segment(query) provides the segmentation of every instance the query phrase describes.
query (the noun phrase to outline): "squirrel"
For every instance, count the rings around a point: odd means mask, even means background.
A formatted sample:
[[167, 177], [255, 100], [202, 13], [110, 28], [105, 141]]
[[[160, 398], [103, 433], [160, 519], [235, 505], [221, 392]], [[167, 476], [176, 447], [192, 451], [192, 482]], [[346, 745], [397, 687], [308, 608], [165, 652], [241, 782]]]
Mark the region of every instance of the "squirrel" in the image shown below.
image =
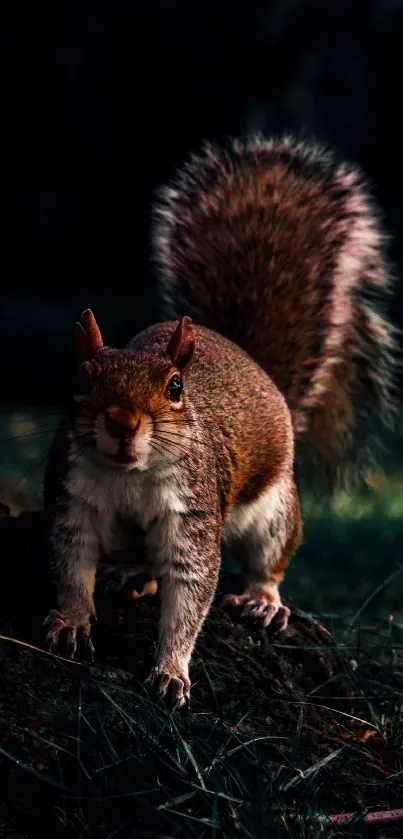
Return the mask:
[[105, 346], [93, 312], [86, 309], [77, 328], [78, 373], [70, 408], [63, 417], [50, 454], [44, 483], [50, 562], [58, 594], [58, 607], [45, 618], [49, 648], [59, 651], [66, 636], [68, 655], [75, 656], [79, 638], [93, 651], [90, 633], [95, 616], [93, 593], [99, 555], [130, 548], [133, 527], [144, 533], [147, 559], [135, 570], [158, 580], [161, 601], [160, 644], [147, 682], [173, 708], [188, 704], [190, 692], [189, 666], [196, 642], [216, 592], [223, 544], [233, 549], [245, 567], [244, 591], [226, 595], [224, 605], [241, 607], [241, 615], [284, 631], [291, 611], [281, 601], [279, 587], [290, 559], [302, 541], [302, 526], [296, 472], [299, 462], [331, 492], [372, 454], [378, 424], [394, 414], [394, 330], [382, 308], [391, 284], [383, 231], [369, 191], [360, 173], [322, 148], [285, 137], [269, 140], [251, 135], [219, 145], [205, 143], [157, 194], [153, 211], [152, 253], [165, 319], [139, 333], [122, 349]]

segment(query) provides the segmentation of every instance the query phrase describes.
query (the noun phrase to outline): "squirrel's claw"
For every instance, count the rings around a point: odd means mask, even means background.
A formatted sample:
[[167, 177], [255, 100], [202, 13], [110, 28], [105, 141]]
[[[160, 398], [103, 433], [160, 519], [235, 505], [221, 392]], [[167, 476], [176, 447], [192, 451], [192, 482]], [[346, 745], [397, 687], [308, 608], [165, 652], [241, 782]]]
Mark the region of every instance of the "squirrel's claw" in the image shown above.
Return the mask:
[[150, 687], [153, 694], [162, 699], [167, 706], [172, 710], [176, 710], [184, 708], [188, 706], [190, 699], [190, 680], [183, 674], [171, 674], [155, 666], [145, 681], [145, 684]]
[[56, 610], [51, 610], [43, 623], [43, 627], [49, 629], [45, 639], [45, 643], [50, 651], [63, 655], [67, 658], [73, 659], [76, 657], [78, 637], [82, 640], [84, 646], [89, 660], [92, 661], [95, 654], [95, 649], [90, 637], [91, 625], [90, 619], [84, 619], [80, 621], [70, 619]]
[[231, 607], [239, 609], [241, 606], [240, 619], [251, 619], [262, 624], [263, 628], [267, 629], [270, 625], [271, 630], [277, 632], [284, 631], [287, 627], [289, 619], [291, 613], [289, 608], [283, 605], [280, 599], [274, 603], [270, 601], [263, 595], [259, 596], [253, 596], [251, 592], [246, 591], [240, 595], [232, 594], [225, 595], [220, 603], [222, 607]]

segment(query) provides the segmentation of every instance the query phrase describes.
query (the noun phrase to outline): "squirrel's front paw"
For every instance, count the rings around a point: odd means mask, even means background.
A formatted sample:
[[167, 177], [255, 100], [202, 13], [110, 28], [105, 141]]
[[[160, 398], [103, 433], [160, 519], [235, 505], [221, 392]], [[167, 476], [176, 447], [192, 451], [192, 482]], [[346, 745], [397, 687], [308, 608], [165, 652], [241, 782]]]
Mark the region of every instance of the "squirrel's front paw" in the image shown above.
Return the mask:
[[290, 609], [282, 604], [278, 591], [275, 592], [275, 596], [269, 595], [264, 590], [254, 586], [245, 590], [241, 595], [229, 594], [224, 596], [221, 602], [221, 606], [226, 607], [241, 608], [240, 615], [240, 619], [251, 620], [260, 623], [265, 629], [269, 627], [273, 631], [284, 631], [287, 627], [290, 614]]
[[56, 610], [51, 610], [42, 625], [49, 630], [44, 641], [50, 650], [71, 659], [75, 658], [79, 640], [86, 651], [88, 657], [92, 661], [95, 651], [90, 636], [92, 623], [94, 622], [94, 616], [90, 613], [86, 613], [78, 614], [73, 612], [70, 616], [67, 612], [63, 614]]
[[152, 693], [162, 699], [169, 708], [175, 710], [182, 708], [188, 705], [190, 697], [190, 688], [191, 684], [187, 674], [178, 672], [169, 672], [170, 668], [161, 666], [155, 666], [144, 683], [151, 688]]

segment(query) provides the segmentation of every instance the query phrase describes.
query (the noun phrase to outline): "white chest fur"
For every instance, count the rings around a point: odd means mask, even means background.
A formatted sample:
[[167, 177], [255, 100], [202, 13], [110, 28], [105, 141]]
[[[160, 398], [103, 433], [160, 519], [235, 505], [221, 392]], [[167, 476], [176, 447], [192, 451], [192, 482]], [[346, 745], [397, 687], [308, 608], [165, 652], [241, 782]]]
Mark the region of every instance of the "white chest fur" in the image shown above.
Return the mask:
[[84, 505], [88, 508], [93, 526], [96, 531], [103, 552], [107, 554], [130, 547], [130, 530], [137, 525], [146, 533], [154, 521], [165, 523], [166, 528], [172, 528], [172, 520], [186, 512], [186, 496], [183, 489], [179, 490], [177, 478], [174, 472], [164, 476], [143, 472], [130, 471], [124, 472], [112, 469], [104, 470], [88, 463], [72, 465], [65, 484], [70, 495], [80, 506]]

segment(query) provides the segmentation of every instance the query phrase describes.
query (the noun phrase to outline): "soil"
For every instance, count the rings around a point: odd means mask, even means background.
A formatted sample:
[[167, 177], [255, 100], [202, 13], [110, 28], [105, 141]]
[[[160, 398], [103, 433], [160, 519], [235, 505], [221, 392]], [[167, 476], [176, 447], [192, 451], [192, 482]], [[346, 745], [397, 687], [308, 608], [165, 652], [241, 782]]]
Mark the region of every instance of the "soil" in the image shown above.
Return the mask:
[[[341, 748], [323, 769], [314, 794], [318, 808], [327, 812], [354, 811], [362, 807], [385, 808], [402, 805], [402, 782], [395, 777], [403, 768], [402, 754], [386, 725], [382, 728], [374, 722], [396, 710], [403, 688], [403, 677], [389, 664], [351, 653], [339, 644], [326, 626], [294, 607], [288, 629], [278, 637], [263, 633], [255, 626], [241, 624], [238, 614], [225, 612], [216, 601], [197, 646], [191, 673], [193, 681], [191, 706], [184, 723], [188, 737], [211, 743], [232, 733], [241, 742], [255, 741], [252, 747], [240, 750], [232, 761], [241, 775], [257, 765], [261, 773], [277, 777], [282, 767], [291, 779], [297, 770], [301, 774], [297, 799], [293, 782], [281, 800], [293, 807], [302, 802], [309, 782], [310, 768]], [[0, 837], [19, 839], [33, 835], [87, 836], [76, 813], [61, 818], [57, 787], [44, 810], [37, 802], [46, 800], [38, 776], [57, 777], [55, 758], [48, 742], [67, 743], [77, 701], [78, 674], [85, 670], [86, 679], [126, 688], [142, 681], [147, 674], [157, 640], [158, 597], [150, 595], [140, 599], [103, 597], [102, 585], [98, 593], [102, 616], [93, 632], [98, 661], [92, 667], [70, 664], [40, 651], [44, 644], [41, 623], [50, 605], [54, 606], [43, 544], [43, 514], [32, 510], [12, 517], [4, 507], [0, 511], [0, 541], [2, 576], [0, 595], [0, 669], [2, 686], [0, 700], [0, 740], [4, 761], [0, 768]], [[220, 593], [239, 587], [239, 579], [224, 574], [220, 582]], [[368, 701], [356, 685], [370, 684], [376, 716], [370, 717]], [[148, 784], [155, 785], [151, 768], [143, 767]], [[104, 722], [109, 739], [113, 738], [106, 715]], [[84, 696], [94, 712], [94, 697]]]

